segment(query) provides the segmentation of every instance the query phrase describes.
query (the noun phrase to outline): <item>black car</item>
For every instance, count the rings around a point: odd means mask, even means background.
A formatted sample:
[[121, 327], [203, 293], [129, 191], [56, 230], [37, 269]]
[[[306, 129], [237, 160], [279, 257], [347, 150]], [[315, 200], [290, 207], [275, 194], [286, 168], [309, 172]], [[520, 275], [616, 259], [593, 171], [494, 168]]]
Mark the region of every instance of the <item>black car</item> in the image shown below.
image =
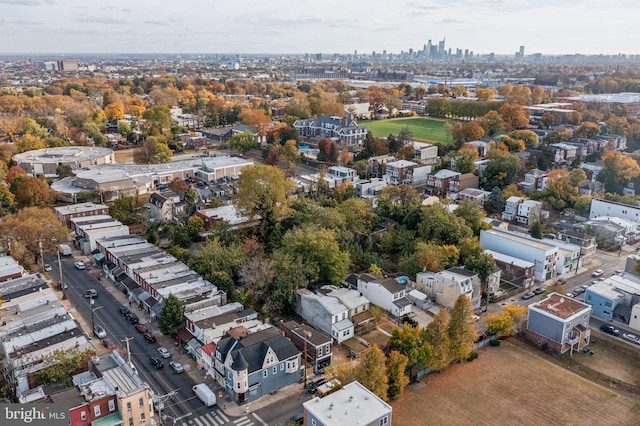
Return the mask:
[[129, 312], [131, 313], [126, 314], [126, 319], [132, 324], [136, 324], [140, 321], [139, 320], [136, 314]]
[[533, 290], [533, 292], [534, 295], [539, 295], [543, 293], [544, 293], [545, 290], [543, 288], [539, 287]]
[[307, 389], [310, 394], [314, 394], [317, 389], [317, 387], [325, 383], [325, 379], [319, 379], [319, 380], [312, 382], [308, 385]]
[[122, 315], [126, 315], [130, 312], [129, 308], [125, 306], [121, 306], [119, 309], [120, 314]]
[[163, 363], [161, 359], [157, 357], [153, 357], [149, 359], [152, 365], [155, 369], [159, 369], [163, 368]]
[[613, 326], [608, 324], [603, 324], [600, 326], [600, 330], [604, 332], [615, 336], [619, 336], [620, 335], [620, 331]]
[[301, 425], [305, 424], [304, 423], [304, 414], [302, 413], [297, 413], [297, 414], [293, 416], [288, 420], [288, 424]]

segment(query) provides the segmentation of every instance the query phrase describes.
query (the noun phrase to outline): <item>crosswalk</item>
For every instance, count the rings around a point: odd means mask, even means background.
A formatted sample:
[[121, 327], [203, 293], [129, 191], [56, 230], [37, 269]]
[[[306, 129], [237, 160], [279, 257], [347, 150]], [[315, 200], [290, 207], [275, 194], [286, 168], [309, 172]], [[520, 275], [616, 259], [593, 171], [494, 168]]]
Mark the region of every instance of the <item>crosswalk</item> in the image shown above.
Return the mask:
[[216, 409], [210, 412], [188, 420], [188, 426], [221, 426], [225, 425], [242, 426], [263, 426], [267, 425], [257, 414], [253, 413], [231, 421], [225, 416], [223, 412], [218, 409]]

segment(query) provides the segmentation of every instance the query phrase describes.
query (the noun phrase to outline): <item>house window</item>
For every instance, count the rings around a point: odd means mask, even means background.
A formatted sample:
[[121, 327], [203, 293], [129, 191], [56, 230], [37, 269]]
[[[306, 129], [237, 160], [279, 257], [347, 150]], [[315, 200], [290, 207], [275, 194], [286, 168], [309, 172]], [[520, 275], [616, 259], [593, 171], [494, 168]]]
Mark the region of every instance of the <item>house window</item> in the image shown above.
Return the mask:
[[128, 412], [132, 411], [132, 407], [131, 402], [127, 402], [127, 410]]
[[311, 422], [312, 426], [316, 426], [316, 420], [314, 419], [313, 418]]
[[133, 418], [129, 418], [129, 426], [134, 426], [134, 423]]
[[327, 353], [327, 355], [330, 351], [330, 344], [327, 344], [325, 348], [325, 353]]
[[101, 414], [101, 410], [99, 405], [95, 405], [97, 406], [94, 406], [94, 415], [95, 417], [99, 417]]
[[240, 390], [240, 385], [242, 385], [238, 382], [237, 384], [236, 382], [236, 389], [239, 390]]
[[143, 398], [139, 398], [139, 406], [142, 407], [144, 406], [144, 402]]
[[87, 412], [83, 410], [81, 413], [81, 420], [86, 420], [87, 418]]
[[240, 371], [236, 371], [236, 376], [239, 377], [240, 375]]
[[608, 301], [606, 301], [605, 304], [606, 307], [610, 308], [612, 305], [612, 303]]
[[274, 375], [277, 374], [277, 366], [274, 366], [273, 369], [273, 373]]
[[280, 371], [284, 371], [284, 363], [280, 363]]
[[323, 355], [323, 351], [322, 347], [319, 347], [318, 350], [318, 357], [321, 357]]
[[388, 422], [388, 417], [385, 416], [384, 418], [380, 419], [379, 425], [382, 426], [386, 425]]
[[146, 417], [144, 411], [142, 414], [141, 412], [140, 419], [141, 423], [145, 423], [146, 421]]
[[267, 378], [268, 376], [268, 370], [265, 369], [263, 372], [263, 378]]
[[114, 400], [109, 400], [108, 403], [108, 407], [110, 412], [114, 411], [115, 409], [115, 404]]

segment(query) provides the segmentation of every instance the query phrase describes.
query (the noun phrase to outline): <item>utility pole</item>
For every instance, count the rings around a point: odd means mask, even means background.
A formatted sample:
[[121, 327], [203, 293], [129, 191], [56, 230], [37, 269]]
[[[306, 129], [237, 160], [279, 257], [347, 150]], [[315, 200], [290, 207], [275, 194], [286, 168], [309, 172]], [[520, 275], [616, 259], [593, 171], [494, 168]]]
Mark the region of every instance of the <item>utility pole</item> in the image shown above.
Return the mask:
[[62, 292], [62, 300], [66, 299], [65, 285], [63, 281], [63, 273], [61, 263], [61, 261], [60, 252], [58, 248], [57, 252], [57, 256], [59, 272], [59, 284], [61, 288]]
[[158, 417], [162, 425], [164, 423], [162, 415], [162, 408], [164, 404], [167, 400], [172, 398], [179, 390], [180, 389], [175, 389], [163, 395], [158, 395], [157, 398], [157, 405]]
[[[91, 311], [91, 320], [92, 332], [95, 337], [95, 333], [94, 314], [95, 311], [100, 309], [104, 307], [102, 306], [98, 306], [100, 307], [92, 308]], [[90, 299], [90, 305], [91, 307], [95, 304], [93, 296]]]
[[133, 337], [125, 337], [125, 338], [121, 340], [121, 341], [125, 342], [127, 350], [127, 360], [128, 364], [131, 364], [130, 352], [129, 343], [130, 340], [133, 340]]

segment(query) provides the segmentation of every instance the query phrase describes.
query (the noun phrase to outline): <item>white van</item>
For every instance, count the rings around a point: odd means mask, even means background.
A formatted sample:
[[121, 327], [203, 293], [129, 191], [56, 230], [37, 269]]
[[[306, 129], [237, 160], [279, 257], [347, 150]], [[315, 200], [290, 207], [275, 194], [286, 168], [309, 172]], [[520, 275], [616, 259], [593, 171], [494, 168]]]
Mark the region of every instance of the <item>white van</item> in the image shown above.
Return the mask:
[[207, 406], [213, 406], [216, 402], [216, 397], [213, 391], [204, 383], [199, 383], [201, 384], [194, 385], [192, 388], [193, 391], [203, 403]]

